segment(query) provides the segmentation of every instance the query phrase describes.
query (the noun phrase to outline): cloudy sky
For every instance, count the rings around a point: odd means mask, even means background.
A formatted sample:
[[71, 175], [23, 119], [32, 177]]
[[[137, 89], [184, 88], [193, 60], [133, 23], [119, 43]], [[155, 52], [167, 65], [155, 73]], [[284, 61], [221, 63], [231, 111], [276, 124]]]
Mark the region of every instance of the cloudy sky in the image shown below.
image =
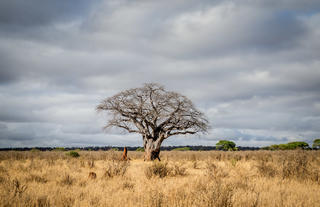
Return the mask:
[[311, 143], [313, 139], [320, 138], [320, 0], [247, 0], [233, 1], [165, 0], [161, 1], [151, 0], [95, 0], [91, 1], [79, 0], [0, 0], [0, 147], [67, 146], [101, 146], [106, 145], [129, 146], [142, 146], [142, 138], [136, 134], [125, 134], [115, 131], [103, 132], [102, 128], [107, 117], [96, 113], [95, 107], [101, 100], [125, 89], [142, 86], [145, 82], [156, 82], [165, 86], [167, 90], [175, 91], [187, 96], [206, 114], [213, 129], [207, 135], [172, 137], [165, 141], [163, 145], [214, 145], [220, 139], [234, 140], [239, 146], [262, 146], [293, 141], [304, 141]]

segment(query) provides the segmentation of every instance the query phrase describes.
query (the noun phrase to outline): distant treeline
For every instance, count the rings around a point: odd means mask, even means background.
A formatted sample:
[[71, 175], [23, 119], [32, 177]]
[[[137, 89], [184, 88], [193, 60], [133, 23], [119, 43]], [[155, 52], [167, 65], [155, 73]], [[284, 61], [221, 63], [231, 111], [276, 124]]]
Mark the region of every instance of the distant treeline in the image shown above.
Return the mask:
[[[49, 151], [61, 151], [76, 150], [101, 151], [109, 151], [107, 150], [123, 151], [124, 147], [110, 146], [100, 146], [102, 147], [94, 146], [90, 146], [88, 147], [36, 147], [28, 148], [30, 147], [18, 148], [0, 148], [0, 151], [28, 151], [32, 150]], [[177, 149], [184, 149], [194, 151], [204, 151], [217, 150], [221, 150], [216, 148], [216, 146], [192, 146], [186, 145], [188, 146], [162, 146], [161, 149], [163, 151], [169, 151]], [[240, 147], [237, 147], [239, 151], [254, 150], [258, 150], [262, 148], [257, 147], [244, 147], [238, 146]], [[137, 147], [135, 146], [133, 147], [127, 147], [127, 150], [132, 151], [140, 151], [141, 147]]]

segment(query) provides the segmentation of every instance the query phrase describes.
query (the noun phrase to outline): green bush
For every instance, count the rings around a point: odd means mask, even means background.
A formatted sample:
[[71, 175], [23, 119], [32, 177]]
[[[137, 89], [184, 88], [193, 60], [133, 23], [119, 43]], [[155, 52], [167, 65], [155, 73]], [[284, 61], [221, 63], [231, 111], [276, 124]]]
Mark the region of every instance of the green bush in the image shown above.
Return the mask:
[[313, 143], [312, 147], [316, 149], [320, 149], [320, 139], [315, 139]]
[[139, 152], [144, 152], [145, 151], [144, 148], [140, 147], [135, 150]]
[[81, 155], [77, 152], [75, 151], [69, 151], [71, 152], [67, 152], [66, 155], [77, 158], [78, 157]]
[[171, 168], [168, 167], [168, 163], [158, 162], [154, 162], [152, 165], [147, 168], [146, 167], [145, 174], [148, 179], [155, 177], [163, 178], [167, 176], [171, 173]]
[[75, 183], [75, 179], [70, 176], [69, 174], [65, 174], [61, 179], [59, 182], [60, 185], [68, 185], [70, 186], [74, 184]]
[[180, 147], [182, 148], [177, 148], [171, 150], [173, 151], [189, 151], [192, 149], [189, 147]]
[[309, 145], [305, 142], [290, 142], [286, 145], [288, 145], [288, 149], [296, 149], [298, 148], [305, 149], [309, 148]]
[[128, 168], [130, 164], [128, 161], [111, 161], [113, 162], [109, 162], [105, 171], [105, 172], [104, 176], [110, 178], [117, 176], [124, 176], [124, 175], [127, 171]]
[[303, 149], [308, 149], [309, 147], [309, 145], [305, 142], [290, 142], [286, 144], [271, 145], [268, 149], [273, 150], [286, 150]]
[[262, 150], [271, 150], [270, 147], [271, 146], [264, 146], [266, 147], [261, 147]]
[[40, 150], [36, 148], [33, 148], [29, 151], [34, 152], [40, 152]]
[[65, 148], [61, 147], [57, 147], [52, 150], [54, 151], [66, 151]]
[[178, 163], [174, 163], [172, 168], [171, 171], [171, 175], [174, 176], [185, 176], [187, 174], [186, 171], [186, 166], [185, 168], [182, 164]]

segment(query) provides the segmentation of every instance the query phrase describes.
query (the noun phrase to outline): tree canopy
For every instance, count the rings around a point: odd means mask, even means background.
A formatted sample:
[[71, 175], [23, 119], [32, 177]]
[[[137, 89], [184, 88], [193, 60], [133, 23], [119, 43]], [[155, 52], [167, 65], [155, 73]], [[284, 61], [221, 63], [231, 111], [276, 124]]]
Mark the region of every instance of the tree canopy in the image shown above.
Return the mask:
[[274, 145], [269, 146], [268, 149], [273, 150], [286, 150], [301, 149], [305, 149], [309, 148], [309, 145], [305, 142], [300, 141], [296, 142], [290, 142], [286, 144], [282, 144]]
[[316, 149], [320, 149], [320, 139], [315, 139], [313, 142], [313, 143], [312, 147]]
[[217, 143], [216, 144], [216, 145], [218, 149], [229, 150], [229, 151], [231, 150], [235, 150], [236, 148], [235, 149], [236, 144], [234, 142], [226, 140], [221, 140]]

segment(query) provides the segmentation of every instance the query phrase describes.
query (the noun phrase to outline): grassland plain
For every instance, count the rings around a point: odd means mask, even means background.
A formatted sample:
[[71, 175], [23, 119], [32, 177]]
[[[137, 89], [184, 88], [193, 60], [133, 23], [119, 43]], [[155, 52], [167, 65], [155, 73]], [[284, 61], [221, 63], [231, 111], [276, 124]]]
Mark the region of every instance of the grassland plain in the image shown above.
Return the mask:
[[[194, 206], [248, 206], [320, 206], [320, 151], [257, 151], [231, 152], [209, 151], [205, 152], [181, 151], [161, 152], [162, 162], [143, 162], [143, 152], [128, 152], [129, 162], [118, 161], [122, 152], [108, 151], [79, 151], [80, 157], [75, 158], [68, 155], [64, 152], [18, 152], [12, 151], [0, 152], [0, 206], [128, 206], [168, 206], [172, 207], [179, 206], [183, 207]], [[90, 172], [96, 173], [96, 178], [88, 177]]]

